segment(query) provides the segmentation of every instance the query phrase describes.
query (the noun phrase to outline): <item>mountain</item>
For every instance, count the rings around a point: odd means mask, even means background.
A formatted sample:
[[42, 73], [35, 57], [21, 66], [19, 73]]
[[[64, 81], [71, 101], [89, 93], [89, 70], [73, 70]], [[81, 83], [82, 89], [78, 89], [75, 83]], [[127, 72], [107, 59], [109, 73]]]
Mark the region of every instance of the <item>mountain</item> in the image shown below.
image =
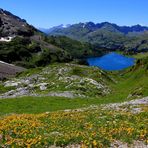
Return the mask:
[[47, 34], [48, 34], [59, 29], [67, 28], [71, 26], [70, 24], [65, 25], [61, 24], [62, 25], [52, 27], [48, 29], [46, 28], [39, 28], [39, 30]]
[[29, 68], [30, 67], [43, 66], [52, 62], [56, 61], [60, 61], [60, 62], [68, 60], [70, 60], [69, 55], [67, 52], [60, 48], [46, 42], [44, 40], [45, 35], [38, 30], [34, 27], [28, 24], [25, 20], [18, 17], [9, 12], [2, 9], [0, 9], [0, 60], [8, 63], [12, 63], [18, 65]]
[[6, 37], [11, 36], [9, 37], [14, 37], [18, 35], [29, 36], [31, 36], [38, 30], [36, 29], [32, 26], [28, 24], [27, 24], [26, 20], [20, 18], [5, 10], [1, 9], [0, 10], [0, 37]]
[[118, 25], [106, 22], [96, 24], [92, 22], [88, 22], [86, 23], [82, 23], [71, 25], [70, 27], [57, 29], [49, 33], [49, 35], [53, 35], [57, 36], [62, 35], [81, 41], [89, 42], [96, 45], [101, 48], [106, 48], [110, 50], [115, 50], [119, 49], [122, 50], [135, 52], [136, 51], [147, 51], [148, 49], [148, 27], [144, 26], [137, 25], [129, 27], [130, 26], [118, 26]]
[[[54, 31], [50, 33], [53, 34], [51, 33], [56, 34], [60, 33], [59, 34], [63, 33], [67, 34], [65, 33], [69, 34], [69, 31], [74, 31], [74, 29], [78, 30], [79, 28], [79, 31], [84, 33], [84, 35], [88, 33], [93, 32], [100, 30], [104, 30], [108, 31], [122, 34], [126, 35], [132, 33], [143, 33], [144, 31], [148, 31], [148, 27], [139, 25], [131, 26], [132, 27], [128, 26], [119, 26], [115, 24], [107, 22], [99, 23], [96, 24], [92, 22], [88, 22], [84, 23], [80, 23], [71, 25], [64, 28], [65, 27], [54, 27], [58, 29], [54, 30], [52, 30]], [[74, 32], [77, 33], [79, 32]]]
[[[98, 50], [96, 55], [96, 50], [92, 47], [90, 48], [91, 45], [72, 40], [72, 39], [62, 37], [56, 38], [58, 37], [49, 37], [44, 34], [40, 31], [38, 30], [34, 27], [28, 24], [25, 20], [18, 17], [9, 12], [2, 9], [0, 9], [0, 60], [9, 63], [17, 65], [28, 68], [32, 68], [35, 67], [48, 65], [48, 64], [56, 62], [68, 62], [78, 58], [78, 56], [72, 53], [78, 53], [76, 52], [80, 50], [79, 55], [79, 57], [83, 58], [89, 56], [100, 55], [101, 51], [99, 50]], [[77, 46], [74, 46], [73, 42], [77, 44]], [[60, 27], [64, 27], [62, 24]], [[88, 51], [85, 50], [88, 49]]]

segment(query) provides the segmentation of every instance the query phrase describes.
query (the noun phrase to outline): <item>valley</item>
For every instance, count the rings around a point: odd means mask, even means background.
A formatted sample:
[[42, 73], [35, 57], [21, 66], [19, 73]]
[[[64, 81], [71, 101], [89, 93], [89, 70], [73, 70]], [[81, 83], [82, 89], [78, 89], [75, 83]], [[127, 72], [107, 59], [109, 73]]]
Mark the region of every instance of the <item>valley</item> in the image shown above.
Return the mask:
[[147, 36], [148, 27], [137, 25], [129, 27], [127, 26], [119, 26], [108, 22], [95, 24], [91, 22], [64, 26], [62, 25], [43, 31], [48, 31], [48, 34], [43, 33], [22, 19], [5, 10], [0, 9], [0, 147], [5, 148], [9, 147], [40, 148], [108, 148], [127, 147], [138, 148], [147, 148], [148, 140], [148, 130], [147, 126], [148, 112], [148, 34]]

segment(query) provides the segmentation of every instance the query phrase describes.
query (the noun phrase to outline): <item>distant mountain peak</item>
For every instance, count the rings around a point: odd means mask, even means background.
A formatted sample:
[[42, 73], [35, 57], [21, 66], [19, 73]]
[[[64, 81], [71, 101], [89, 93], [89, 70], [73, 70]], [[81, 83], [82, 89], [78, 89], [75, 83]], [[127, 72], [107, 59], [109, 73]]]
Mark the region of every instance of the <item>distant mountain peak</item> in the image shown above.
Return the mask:
[[67, 28], [71, 26], [70, 24], [65, 25], [63, 24], [49, 28], [38, 28], [39, 30], [47, 34], [49, 34], [49, 33], [59, 29], [62, 29]]
[[89, 28], [93, 28], [97, 25], [95, 23], [91, 22], [86, 22], [85, 25], [85, 27]]
[[59, 27], [64, 28], [70, 27], [71, 25], [70, 24], [66, 24], [66, 25], [61, 24]]

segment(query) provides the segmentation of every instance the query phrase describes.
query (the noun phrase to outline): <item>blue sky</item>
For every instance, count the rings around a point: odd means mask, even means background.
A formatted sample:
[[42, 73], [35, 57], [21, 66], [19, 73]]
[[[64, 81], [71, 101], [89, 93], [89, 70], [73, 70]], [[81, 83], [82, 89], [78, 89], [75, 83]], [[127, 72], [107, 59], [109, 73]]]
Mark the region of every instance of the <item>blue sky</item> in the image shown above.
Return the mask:
[[0, 0], [0, 8], [7, 10], [20, 17], [27, 20], [27, 22], [37, 27], [40, 27], [47, 28], [61, 24], [71, 24], [75, 23], [92, 21], [96, 23], [107, 21], [109, 22], [116, 23], [119, 25], [132, 25], [139, 24], [148, 26], [148, 0]]

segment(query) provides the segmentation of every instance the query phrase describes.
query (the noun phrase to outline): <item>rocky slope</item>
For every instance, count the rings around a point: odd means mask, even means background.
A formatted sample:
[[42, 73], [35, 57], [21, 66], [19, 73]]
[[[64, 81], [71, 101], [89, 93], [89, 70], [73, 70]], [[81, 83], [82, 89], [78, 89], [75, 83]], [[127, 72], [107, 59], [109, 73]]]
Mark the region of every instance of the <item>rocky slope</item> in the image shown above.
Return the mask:
[[96, 67], [91, 67], [74, 64], [66, 63], [68, 64], [52, 64], [43, 68], [37, 68], [28, 70], [22, 73], [15, 78], [13, 78], [3, 81], [1, 81], [0, 86], [2, 90], [0, 93], [0, 98], [14, 98], [22, 96], [57, 96], [71, 98], [79, 98], [96, 97], [103, 96], [107, 95], [111, 93], [113, 97], [115, 92], [116, 94], [124, 93], [126, 98], [129, 99], [139, 98], [147, 95], [148, 77], [147, 79], [148, 70], [148, 66], [147, 57], [139, 59], [134, 66], [123, 71], [117, 72], [107, 72], [103, 71]]
[[36, 29], [32, 26], [28, 24], [27, 24], [26, 20], [20, 18], [5, 10], [1, 9], [0, 10], [0, 37], [6, 37], [7, 39], [8, 35], [10, 37], [14, 37], [18, 35], [29, 36], [31, 36], [35, 33], [33, 32], [38, 30]]
[[111, 90], [108, 86], [108, 80], [112, 83], [115, 81], [105, 73], [97, 68], [94, 68], [72, 64], [59, 64], [57, 65], [53, 65], [46, 67], [42, 69], [39, 69], [27, 71], [16, 78], [13, 78], [2, 83], [1, 84], [1, 88], [7, 88], [11, 87], [13, 88], [9, 91], [8, 91], [1, 93], [0, 98], [13, 98], [21, 96], [61, 96], [69, 98], [74, 98], [78, 97], [85, 98], [92, 96], [103, 96], [109, 94]]
[[10, 64], [0, 61], [0, 79], [3, 79], [11, 76], [15, 76], [16, 74], [21, 72], [25, 70], [25, 68], [20, 67]]

